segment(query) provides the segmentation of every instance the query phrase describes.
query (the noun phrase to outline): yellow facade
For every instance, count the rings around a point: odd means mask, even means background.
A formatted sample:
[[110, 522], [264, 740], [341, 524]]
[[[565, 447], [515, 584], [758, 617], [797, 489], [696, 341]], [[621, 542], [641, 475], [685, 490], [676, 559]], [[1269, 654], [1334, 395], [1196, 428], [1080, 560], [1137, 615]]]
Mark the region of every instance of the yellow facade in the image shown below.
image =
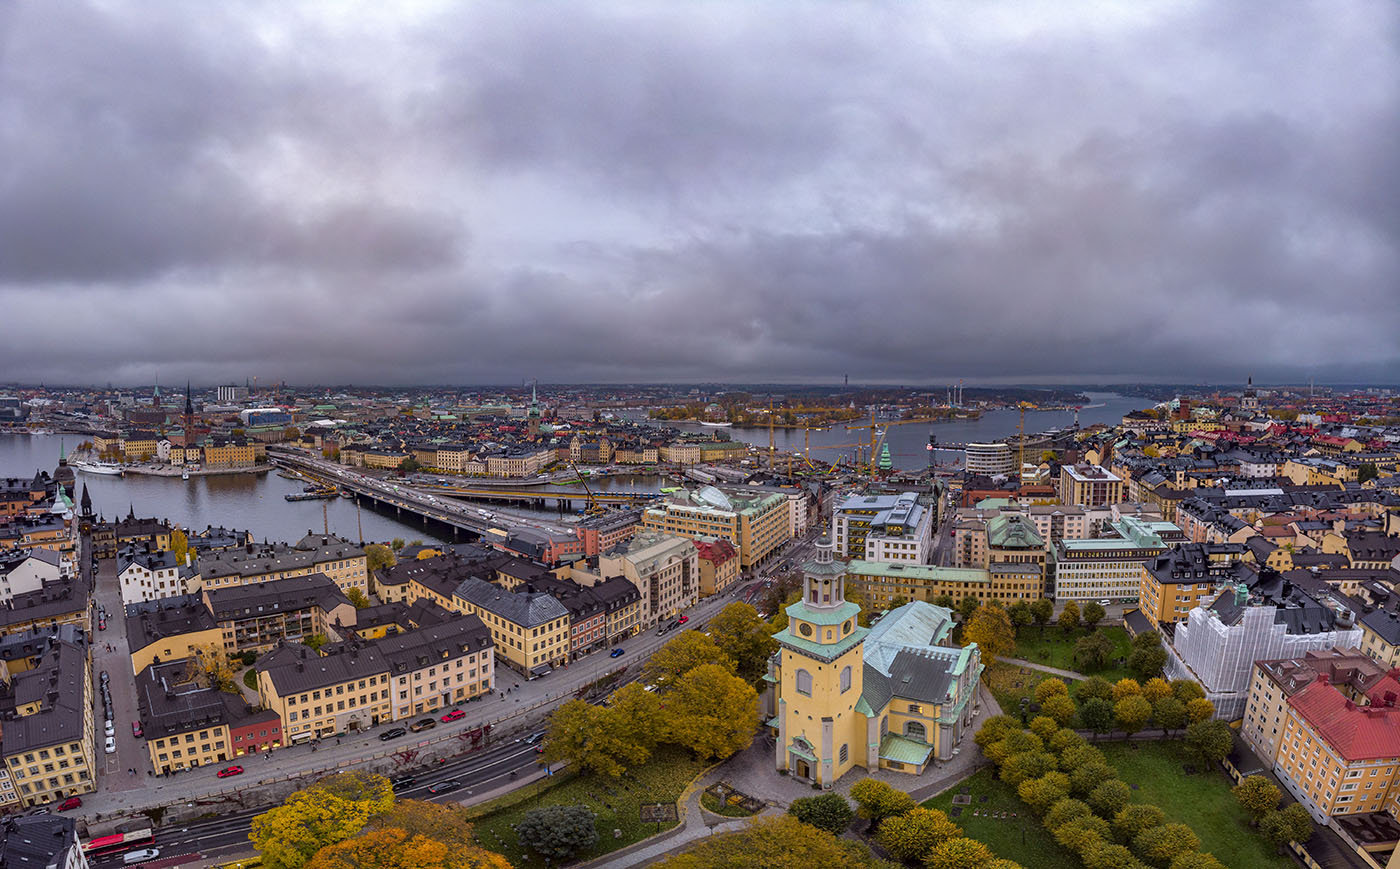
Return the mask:
[[228, 725], [221, 724], [146, 741], [152, 767], [158, 773], [189, 769], [226, 762], [233, 757]]
[[1028, 601], [1043, 596], [1044, 583], [1041, 572], [1009, 572], [995, 569], [938, 567], [929, 565], [900, 565], [888, 563], [853, 561], [847, 566], [847, 587], [859, 593], [870, 607], [889, 608], [897, 597], [909, 602], [915, 600], [933, 603], [941, 596], [948, 595], [956, 602], [970, 596], [982, 601], [997, 600], [1007, 604], [1020, 600]]
[[282, 695], [267, 672], [261, 670], [258, 675], [258, 688], [264, 707], [278, 714], [288, 741], [297, 742], [317, 736], [374, 726], [390, 719], [390, 678], [387, 671], [355, 674], [312, 690], [288, 692], [286, 697]]
[[130, 655], [134, 674], [139, 674], [153, 663], [158, 657], [160, 661], [172, 661], [194, 657], [195, 649], [215, 647], [225, 648], [223, 629], [216, 627], [158, 638], [142, 648], [132, 649]]
[[127, 461], [137, 461], [149, 459], [157, 454], [158, 440], [153, 437], [141, 437], [132, 439], [122, 438], [121, 443], [121, 449]]

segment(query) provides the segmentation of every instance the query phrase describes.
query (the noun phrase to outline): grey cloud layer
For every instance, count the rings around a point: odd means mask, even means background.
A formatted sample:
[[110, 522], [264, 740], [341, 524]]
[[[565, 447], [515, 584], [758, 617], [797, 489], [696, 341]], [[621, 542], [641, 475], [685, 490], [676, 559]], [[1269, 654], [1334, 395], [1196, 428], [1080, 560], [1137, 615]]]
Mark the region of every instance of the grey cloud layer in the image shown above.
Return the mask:
[[354, 14], [339, 4], [15, 3], [0, 11], [0, 165], [0, 379], [64, 381], [284, 378], [292, 381], [431, 382], [684, 379], [941, 381], [949, 376], [1195, 379], [1237, 376], [1394, 378], [1400, 343], [1400, 10], [1377, 1], [1296, 3], [1269, 19], [1255, 3], [1073, 4], [476, 4]]

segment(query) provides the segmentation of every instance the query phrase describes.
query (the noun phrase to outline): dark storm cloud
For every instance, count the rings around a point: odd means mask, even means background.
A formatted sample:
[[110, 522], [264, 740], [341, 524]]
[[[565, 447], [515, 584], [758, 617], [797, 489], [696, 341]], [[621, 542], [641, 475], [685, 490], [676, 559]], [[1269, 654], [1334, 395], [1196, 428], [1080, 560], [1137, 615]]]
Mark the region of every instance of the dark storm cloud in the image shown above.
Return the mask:
[[1254, 3], [1074, 4], [393, 4], [392, 12], [325, 4], [44, 3], [5, 6], [0, 27], [0, 379], [82, 382], [260, 378], [329, 382], [706, 379], [774, 380], [1116, 377], [1172, 380], [1333, 377], [1393, 379], [1400, 348], [1400, 16], [1392, 3], [1299, 3], [1270, 18]]

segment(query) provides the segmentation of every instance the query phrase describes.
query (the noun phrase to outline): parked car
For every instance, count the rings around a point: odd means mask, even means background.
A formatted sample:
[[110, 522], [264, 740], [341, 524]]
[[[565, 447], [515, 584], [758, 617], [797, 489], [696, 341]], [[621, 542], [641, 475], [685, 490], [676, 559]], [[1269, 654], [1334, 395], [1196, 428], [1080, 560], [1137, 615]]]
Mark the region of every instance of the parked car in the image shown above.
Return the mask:
[[106, 737], [115, 737], [115, 732], [113, 722], [111, 719], [107, 719], [104, 724], [104, 732]]
[[223, 778], [241, 775], [244, 771], [242, 767], [237, 765], [232, 765], [217, 772], [217, 777]]
[[435, 794], [445, 793], [457, 790], [462, 787], [462, 783], [454, 779], [438, 782], [430, 785], [428, 789], [430, 793]]
[[438, 722], [432, 718], [425, 718], [417, 721], [410, 725], [410, 729], [414, 732], [418, 732], [435, 727]]
[[622, 648], [614, 648], [609, 655], [610, 658], [614, 658], [622, 656], [626, 651]]
[[689, 620], [689, 616], [682, 614], [678, 619], [676, 623], [678, 626], [686, 624]]
[[388, 741], [406, 735], [407, 731], [404, 727], [394, 727], [381, 733], [378, 738], [382, 741]]
[[442, 722], [453, 722], [465, 717], [466, 713], [459, 709], [454, 709], [440, 717]]
[[132, 729], [134, 737], [139, 738], [143, 736], [143, 730], [139, 721], [132, 721]]
[[1107, 607], [1112, 603], [1110, 599], [1102, 599], [1097, 602], [1100, 606]]
[[116, 752], [116, 745], [114, 736], [106, 736], [104, 744], [104, 753], [111, 754]]
[[82, 801], [80, 797], [76, 796], [72, 796], [65, 799], [58, 807], [58, 811], [66, 811], [76, 809], [82, 806]]

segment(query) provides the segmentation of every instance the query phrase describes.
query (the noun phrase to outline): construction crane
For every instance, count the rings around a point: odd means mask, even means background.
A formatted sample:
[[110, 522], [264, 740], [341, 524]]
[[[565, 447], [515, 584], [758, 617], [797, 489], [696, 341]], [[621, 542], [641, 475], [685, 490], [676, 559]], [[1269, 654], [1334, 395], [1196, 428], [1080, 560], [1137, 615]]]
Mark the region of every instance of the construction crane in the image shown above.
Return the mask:
[[1017, 483], [1019, 487], [1024, 477], [1024, 469], [1025, 465], [1024, 456], [1025, 447], [1024, 418], [1027, 409], [1038, 409], [1038, 405], [1027, 401], [1023, 401], [1018, 404], [1020, 414], [1018, 426], [1019, 440], [1019, 464], [1017, 470]]
[[569, 459], [569, 465], [582, 485], [586, 494], [586, 513], [591, 514], [601, 512], [605, 509], [596, 500], [588, 485], [585, 477], [576, 466], [572, 459]]

